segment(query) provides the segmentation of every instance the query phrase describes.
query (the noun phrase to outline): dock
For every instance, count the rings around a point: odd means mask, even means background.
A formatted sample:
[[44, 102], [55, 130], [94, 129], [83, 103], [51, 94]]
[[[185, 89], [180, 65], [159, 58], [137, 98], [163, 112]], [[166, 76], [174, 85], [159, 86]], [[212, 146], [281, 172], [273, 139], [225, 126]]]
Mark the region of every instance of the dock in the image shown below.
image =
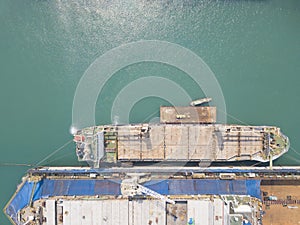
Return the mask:
[[[263, 224], [269, 225], [294, 225], [300, 223], [300, 180], [299, 179], [286, 182], [281, 182], [277, 180], [272, 182], [262, 182], [261, 189], [262, 193], [263, 205], [263, 209], [264, 214], [262, 220]], [[268, 196], [276, 196], [277, 200], [268, 200]]]

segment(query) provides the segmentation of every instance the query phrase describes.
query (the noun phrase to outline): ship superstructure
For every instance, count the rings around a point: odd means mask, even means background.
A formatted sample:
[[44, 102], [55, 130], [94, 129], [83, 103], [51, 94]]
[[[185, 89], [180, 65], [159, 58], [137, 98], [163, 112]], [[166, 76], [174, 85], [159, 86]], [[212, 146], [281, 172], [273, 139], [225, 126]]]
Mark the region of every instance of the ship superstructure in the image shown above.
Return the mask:
[[101, 163], [136, 162], [145, 162], [149, 161], [154, 162], [201, 162], [205, 161], [210, 162], [223, 162], [249, 160], [264, 162], [278, 158], [283, 154], [288, 151], [289, 145], [289, 140], [280, 130], [280, 128], [272, 126], [248, 126], [238, 125], [216, 124], [216, 107], [161, 107], [161, 123], [155, 124], [102, 125], [85, 128], [77, 132], [74, 137], [76, 144], [76, 151], [79, 161], [87, 161], [91, 165], [95, 167], [99, 167]]

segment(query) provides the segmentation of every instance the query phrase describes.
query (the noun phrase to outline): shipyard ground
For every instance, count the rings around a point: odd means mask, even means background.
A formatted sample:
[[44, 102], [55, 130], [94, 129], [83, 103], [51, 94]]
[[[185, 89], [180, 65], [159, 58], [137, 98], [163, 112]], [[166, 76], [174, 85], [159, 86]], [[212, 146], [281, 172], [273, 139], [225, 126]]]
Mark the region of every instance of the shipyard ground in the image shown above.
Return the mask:
[[[263, 209], [265, 213], [262, 220], [263, 225], [293, 225], [300, 224], [300, 206], [299, 202], [300, 198], [300, 184], [295, 185], [291, 184], [285, 185], [271, 184], [273, 185], [262, 185], [261, 188], [262, 192], [266, 192], [270, 195], [275, 195], [279, 200], [271, 202], [266, 202], [263, 205]], [[286, 204], [287, 201], [293, 202], [297, 202], [299, 204]], [[289, 197], [292, 200], [288, 200]]]

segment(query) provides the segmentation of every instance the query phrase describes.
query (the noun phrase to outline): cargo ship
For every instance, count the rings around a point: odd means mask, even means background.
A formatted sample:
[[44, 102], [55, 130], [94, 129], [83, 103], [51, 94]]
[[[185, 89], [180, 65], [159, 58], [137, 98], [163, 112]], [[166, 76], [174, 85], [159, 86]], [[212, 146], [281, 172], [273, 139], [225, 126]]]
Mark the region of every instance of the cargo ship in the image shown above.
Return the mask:
[[160, 123], [155, 124], [151, 123], [120, 125], [104, 125], [88, 127], [76, 132], [74, 136], [74, 140], [76, 144], [76, 152], [79, 161], [86, 161], [92, 166], [97, 168], [106, 163], [120, 163], [132, 165], [137, 162], [196, 162], [200, 165], [204, 162], [220, 162], [253, 161], [264, 162], [271, 161], [276, 159], [288, 151], [289, 147], [289, 139], [281, 132], [280, 128], [273, 126], [251, 126], [219, 124], [216, 123], [216, 107], [202, 106], [196, 107], [191, 106], [187, 107], [160, 107]]

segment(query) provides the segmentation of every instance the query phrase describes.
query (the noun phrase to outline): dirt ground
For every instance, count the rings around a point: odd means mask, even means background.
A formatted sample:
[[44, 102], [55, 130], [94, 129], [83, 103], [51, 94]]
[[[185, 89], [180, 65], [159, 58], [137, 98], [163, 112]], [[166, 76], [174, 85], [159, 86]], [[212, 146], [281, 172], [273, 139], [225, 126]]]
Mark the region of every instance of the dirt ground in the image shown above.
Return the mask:
[[[265, 210], [265, 214], [262, 219], [263, 225], [295, 225], [299, 224], [300, 225], [300, 204], [296, 205], [297, 204], [293, 205], [284, 206], [281, 204], [274, 205], [270, 204], [269, 209], [265, 204], [263, 207], [264, 212]], [[293, 200], [300, 200], [300, 186], [282, 185], [272, 185], [268, 186], [261, 186], [261, 190], [268, 193], [269, 197], [271, 195], [277, 196], [278, 200], [283, 200], [287, 199], [287, 196], [291, 196], [292, 201]], [[296, 206], [299, 208], [288, 208], [288, 206]]]

